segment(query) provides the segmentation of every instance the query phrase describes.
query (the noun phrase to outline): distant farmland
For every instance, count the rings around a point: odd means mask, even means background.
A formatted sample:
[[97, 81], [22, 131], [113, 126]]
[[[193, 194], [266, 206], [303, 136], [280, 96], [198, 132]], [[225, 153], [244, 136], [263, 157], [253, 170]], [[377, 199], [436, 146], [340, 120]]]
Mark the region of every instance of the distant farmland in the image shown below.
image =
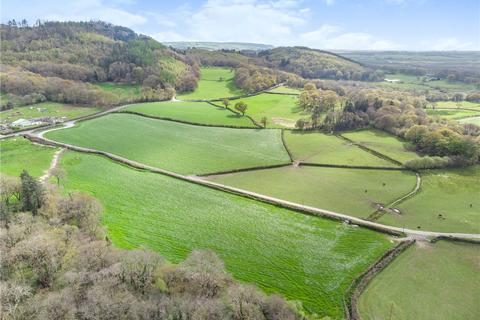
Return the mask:
[[207, 68], [201, 68], [201, 76], [195, 91], [188, 93], [182, 93], [176, 97], [181, 100], [210, 99], [222, 98], [240, 95], [244, 93], [238, 88], [236, 86], [233, 79], [234, 73], [232, 69], [215, 67], [209, 67]]

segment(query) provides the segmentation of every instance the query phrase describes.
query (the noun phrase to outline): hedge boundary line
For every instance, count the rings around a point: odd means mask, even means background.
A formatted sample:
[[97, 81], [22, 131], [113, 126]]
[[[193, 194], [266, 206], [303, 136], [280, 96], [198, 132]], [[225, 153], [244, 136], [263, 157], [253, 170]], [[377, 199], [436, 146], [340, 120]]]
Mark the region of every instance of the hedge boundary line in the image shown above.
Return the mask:
[[284, 95], [294, 96], [298, 96], [301, 94], [297, 93], [292, 93], [276, 92], [267, 91], [263, 93], [269, 94]]
[[398, 256], [415, 243], [415, 240], [406, 240], [399, 243], [398, 245], [384, 253], [379, 259], [352, 281], [344, 296], [343, 301], [345, 315], [345, 319], [350, 320], [360, 320], [361, 318], [358, 311], [358, 300], [361, 294], [376, 275], [384, 269]]
[[122, 110], [113, 112], [111, 113], [115, 114], [129, 114], [141, 117], [148, 118], [156, 120], [159, 120], [175, 122], [183, 124], [198, 126], [207, 127], [232, 128], [230, 129], [259, 129], [253, 126], [251, 127], [244, 126], [224, 125], [220, 124], [216, 125], [193, 122], [165, 117], [155, 116], [149, 115], [142, 113], [134, 111], [126, 110]]
[[294, 158], [285, 141], [284, 136], [284, 129], [281, 129], [281, 140], [284, 147], [290, 159], [291, 163], [295, 162], [294, 161]]
[[[203, 174], [197, 174], [194, 176], [201, 177], [206, 177], [226, 174], [253, 171], [271, 169], [283, 167], [287, 167], [295, 164], [299, 167], [306, 166], [314, 167], [333, 168], [345, 169], [364, 170], [375, 170], [398, 171], [410, 171], [409, 169], [403, 168], [381, 167], [355, 166], [342, 165], [326, 164], [321, 164], [304, 162], [300, 161], [297, 162], [293, 160], [288, 163], [271, 165], [250, 167], [248, 168], [235, 169], [223, 171], [209, 173]], [[411, 191], [409, 194], [413, 192]], [[288, 148], [287, 151], [288, 154]]]
[[276, 164], [272, 165], [259, 166], [246, 168], [234, 169], [228, 170], [209, 173], [203, 174], [197, 174], [194, 176], [201, 177], [206, 177], [220, 175], [236, 173], [251, 171], [255, 171], [259, 170], [270, 169], [285, 167], [290, 166], [293, 164], [289, 162], [289, 163]]
[[298, 166], [309, 166], [316, 167], [337, 168], [352, 169], [371, 170], [375, 170], [396, 171], [410, 171], [412, 170], [406, 168], [400, 167], [393, 167], [371, 166], [362, 166], [346, 165], [324, 164], [316, 163], [304, 162], [300, 161]]
[[383, 159], [400, 166], [404, 166], [401, 162], [394, 159], [382, 153], [365, 146], [346, 137], [341, 134], [336, 134], [337, 137], [355, 145], [361, 149]]
[[207, 103], [218, 108], [226, 109], [227, 110], [237, 115], [240, 115], [248, 118], [257, 128], [266, 129], [255, 121], [250, 115], [242, 114], [228, 107], [224, 107], [216, 104], [210, 101], [206, 101], [206, 103]]
[[442, 240], [447, 241], [457, 242], [470, 244], [479, 245], [480, 245], [480, 240], [476, 239], [471, 239], [454, 237], [444, 236], [438, 236], [429, 241], [432, 243], [435, 243]]
[[427, 108], [424, 110], [457, 110], [472, 111], [480, 113], [480, 109], [471, 108], [465, 107], [459, 107], [461, 108], [454, 107], [450, 108], [446, 107], [437, 107], [433, 108]]

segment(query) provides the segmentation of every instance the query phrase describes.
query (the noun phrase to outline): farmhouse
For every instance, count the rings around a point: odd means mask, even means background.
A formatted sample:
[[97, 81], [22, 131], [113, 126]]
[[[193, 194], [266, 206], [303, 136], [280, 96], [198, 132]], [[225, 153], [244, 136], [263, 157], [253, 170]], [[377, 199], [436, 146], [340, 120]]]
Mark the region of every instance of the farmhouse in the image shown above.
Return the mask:
[[11, 125], [13, 127], [23, 127], [35, 125], [41, 124], [41, 121], [39, 121], [35, 119], [24, 119], [22, 118], [12, 122]]

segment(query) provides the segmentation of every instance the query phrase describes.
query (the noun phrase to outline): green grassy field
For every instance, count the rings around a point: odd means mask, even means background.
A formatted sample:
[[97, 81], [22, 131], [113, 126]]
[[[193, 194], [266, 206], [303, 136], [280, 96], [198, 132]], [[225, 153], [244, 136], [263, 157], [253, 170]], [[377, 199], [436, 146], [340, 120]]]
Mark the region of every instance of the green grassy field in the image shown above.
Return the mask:
[[474, 124], [478, 126], [480, 126], [480, 117], [469, 117], [471, 118], [460, 119], [459, 122], [462, 123], [467, 123]]
[[12, 109], [0, 112], [0, 121], [12, 122], [21, 118], [25, 119], [29, 119], [43, 117], [57, 117], [59, 118], [64, 117], [71, 119], [101, 111], [101, 108], [93, 107], [83, 107], [51, 102], [45, 102], [27, 106], [17, 107]]
[[236, 114], [223, 108], [213, 106], [207, 103], [201, 102], [172, 102], [163, 102], [145, 103], [130, 105], [126, 110], [137, 112], [147, 115], [185, 121], [196, 123], [215, 125], [239, 126], [248, 127], [256, 127], [249, 118], [242, 116]]
[[301, 92], [301, 90], [300, 89], [283, 86], [282, 86], [269, 90], [270, 92], [279, 93], [285, 93], [300, 94]]
[[281, 141], [281, 134], [280, 130], [236, 129], [195, 126], [125, 114], [110, 114], [110, 115], [79, 123], [73, 128], [49, 132], [45, 136], [51, 139], [84, 147], [88, 147], [113, 153], [133, 160], [164, 169], [184, 174], [205, 173], [273, 164], [288, 163], [289, 157]]
[[133, 101], [137, 100], [141, 98], [141, 85], [137, 84], [125, 84], [109, 82], [100, 83], [94, 84], [97, 88], [107, 93], [112, 93], [115, 97], [124, 102]]
[[386, 86], [399, 89], [431, 90], [432, 89], [456, 91], [466, 91], [475, 90], [475, 85], [461, 82], [449, 82], [445, 80], [438, 80], [422, 82], [422, 77], [419, 77], [412, 75], [398, 73], [396, 74], [386, 74], [385, 77], [387, 79], [397, 79], [402, 81], [404, 83], [388, 83], [386, 82], [378, 83], [382, 86]]
[[10, 176], [19, 176], [25, 168], [33, 177], [40, 177], [44, 171], [48, 169], [56, 149], [50, 147], [33, 144], [28, 140], [24, 138], [9, 138], [11, 139], [0, 140], [0, 173]]
[[245, 172], [214, 176], [209, 176], [211, 180], [244, 189], [298, 203], [312, 206], [358, 217], [367, 217], [376, 210], [375, 203], [387, 204], [412, 190], [415, 185], [415, 176], [409, 172], [374, 170], [347, 169], [312, 167], [290, 167]]
[[179, 94], [177, 98], [183, 100], [210, 99], [214, 99], [237, 96], [244, 93], [238, 88], [237, 88], [234, 82], [234, 71], [228, 68], [212, 67], [200, 68], [201, 74], [198, 86], [194, 92]]
[[344, 165], [367, 166], [376, 166], [395, 167], [396, 165], [390, 162], [375, 156], [344, 140], [335, 136], [321, 133], [301, 133], [289, 131], [285, 131], [284, 136], [285, 142], [295, 160], [306, 162], [324, 164]]
[[467, 110], [459, 110], [451, 109], [453, 110], [439, 109], [427, 109], [426, 112], [429, 116], [433, 116], [436, 117], [436, 116], [447, 119], [458, 119], [475, 116], [479, 116], [480, 118], [480, 110], [479, 108], [479, 112]]
[[[297, 103], [298, 98], [296, 96], [268, 94], [265, 93], [242, 99], [241, 100], [248, 104], [248, 108], [246, 113], [259, 122], [263, 116], [267, 118], [267, 127], [287, 127], [294, 128], [296, 120], [305, 117], [298, 106]], [[238, 100], [236, 100], [231, 102], [233, 104]]]
[[404, 162], [420, 157], [416, 152], [408, 151], [405, 147], [405, 143], [396, 137], [387, 133], [377, 130], [360, 130], [362, 131], [349, 132], [341, 134], [345, 137], [363, 145], [373, 150], [381, 153], [393, 159], [403, 163]]
[[62, 156], [60, 163], [67, 171], [66, 189], [87, 191], [100, 200], [104, 207], [103, 223], [108, 229], [109, 237], [115, 245], [125, 248], [145, 247], [159, 252], [172, 262], [177, 263], [186, 257], [190, 251], [199, 248], [208, 248], [216, 251], [225, 262], [228, 270], [241, 281], [254, 282], [267, 292], [278, 292], [290, 299], [301, 301], [307, 310], [338, 319], [343, 317], [341, 298], [353, 279], [392, 245], [384, 235], [365, 229], [353, 227], [329, 220], [306, 215], [153, 173], [137, 171], [98, 156], [68, 152]]
[[359, 302], [359, 308], [360, 314], [364, 320], [390, 319], [403, 320], [411, 320], [422, 319], [426, 320], [475, 319], [480, 319], [480, 306], [479, 302], [480, 292], [480, 245], [464, 244], [444, 241], [440, 241], [434, 244], [418, 244], [411, 247], [394, 260], [389, 266], [374, 278], [361, 296]]
[[[422, 188], [420, 193], [402, 203], [398, 206], [402, 213], [401, 215], [386, 214], [378, 221], [386, 224], [400, 226], [415, 229], [419, 226], [424, 230], [429, 230], [451, 232], [480, 233], [480, 192], [479, 188], [480, 174], [480, 166], [476, 166], [462, 169], [440, 170], [433, 170], [422, 175]], [[440, 213], [443, 217], [438, 217]]]
[[436, 101], [436, 106], [442, 108], [455, 108], [459, 107], [464, 108], [476, 108], [480, 109], [480, 103], [476, 103], [467, 101], [456, 102], [450, 101], [438, 101], [437, 103]]

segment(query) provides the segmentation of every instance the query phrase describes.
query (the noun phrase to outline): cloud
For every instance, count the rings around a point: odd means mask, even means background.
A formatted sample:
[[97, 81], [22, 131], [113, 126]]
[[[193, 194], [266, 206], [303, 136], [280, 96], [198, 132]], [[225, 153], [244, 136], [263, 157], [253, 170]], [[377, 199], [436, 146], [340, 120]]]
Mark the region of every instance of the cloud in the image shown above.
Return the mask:
[[471, 42], [465, 42], [461, 41], [456, 38], [443, 38], [433, 41], [426, 41], [422, 42], [422, 46], [424, 50], [445, 51], [478, 50], [480, 50], [480, 42], [475, 43]]
[[201, 7], [191, 14], [191, 18], [186, 22], [190, 39], [202, 41], [212, 41], [212, 39], [219, 41], [236, 41], [278, 43], [282, 42], [283, 39], [288, 39], [292, 37], [294, 29], [305, 24], [309, 12], [298, 8], [300, 1], [284, 0], [279, 2], [275, 2], [254, 0], [209, 0]]
[[372, 35], [367, 33], [362, 33], [342, 32], [341, 28], [333, 25], [324, 25], [313, 31], [305, 32], [298, 37], [298, 41], [303, 45], [315, 48], [328, 49], [339, 49], [372, 50], [382, 50], [399, 49], [398, 45], [390, 41], [382, 39], [379, 39]]
[[189, 39], [182, 35], [173, 31], [163, 31], [165, 32], [160, 32], [155, 34], [149, 35], [158, 41], [163, 42], [185, 41], [189, 40]]
[[336, 2], [336, 0], [323, 0], [326, 5], [331, 6], [335, 4]]
[[208, 0], [199, 8], [193, 9], [189, 7], [175, 10], [175, 15], [154, 15], [157, 22], [162, 29], [167, 29], [151, 35], [159, 41], [231, 41], [264, 43], [276, 45], [303, 45], [315, 48], [326, 49], [365, 49], [378, 50], [392, 49], [399, 47], [387, 40], [379, 39], [372, 35], [365, 33], [350, 33], [343, 31], [338, 26], [325, 24], [316, 29], [311, 30], [307, 29], [312, 14], [310, 8], [302, 6], [302, 1], [298, 0], [266, 1], [262, 0]]
[[[109, 22], [113, 24], [125, 26], [130, 28], [144, 24], [148, 21], [146, 17], [142, 15], [131, 13], [118, 7], [114, 4], [107, 4], [100, 0], [70, 0], [68, 10], [64, 10], [66, 13], [55, 13], [51, 14], [49, 13], [42, 16], [39, 12], [39, 19], [46, 20], [73, 21], [78, 21], [101, 20]], [[124, 1], [119, 1], [124, 5]]]

